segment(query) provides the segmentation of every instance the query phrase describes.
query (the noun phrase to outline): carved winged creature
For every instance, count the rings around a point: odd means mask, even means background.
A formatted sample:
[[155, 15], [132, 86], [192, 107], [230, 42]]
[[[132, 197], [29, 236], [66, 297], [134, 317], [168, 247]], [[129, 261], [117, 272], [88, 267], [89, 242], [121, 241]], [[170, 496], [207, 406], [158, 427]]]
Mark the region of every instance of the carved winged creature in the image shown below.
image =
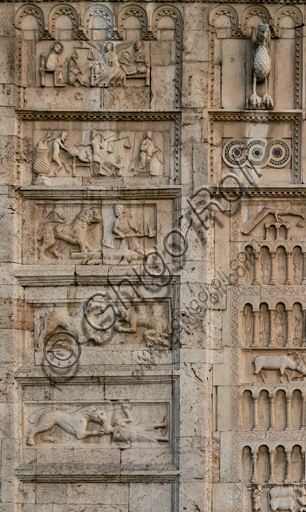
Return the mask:
[[[273, 109], [274, 105], [273, 100], [268, 93], [268, 78], [270, 74], [271, 66], [271, 61], [269, 47], [269, 24], [258, 24], [258, 31], [257, 40], [254, 46], [253, 53], [253, 85], [252, 94], [248, 100], [247, 107], [251, 109], [258, 109], [260, 108]], [[257, 96], [256, 89], [257, 82], [265, 82], [265, 93], [263, 97]]]
[[121, 65], [118, 57], [121, 52], [131, 46], [131, 42], [119, 44], [115, 46], [111, 41], [107, 41], [101, 48], [101, 44], [97, 42], [87, 42], [99, 52], [99, 60], [92, 63], [91, 86], [97, 86], [104, 87], [125, 85], [126, 74]]

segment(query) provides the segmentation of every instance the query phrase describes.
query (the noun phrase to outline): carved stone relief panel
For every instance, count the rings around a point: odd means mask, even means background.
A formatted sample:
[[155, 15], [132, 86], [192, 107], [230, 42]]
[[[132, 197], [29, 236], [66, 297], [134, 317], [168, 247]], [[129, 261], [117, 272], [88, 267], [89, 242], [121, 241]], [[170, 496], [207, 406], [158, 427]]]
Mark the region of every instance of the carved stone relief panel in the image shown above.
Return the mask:
[[81, 463], [87, 455], [87, 464], [120, 464], [120, 451], [124, 449], [130, 452], [130, 458], [139, 457], [141, 464], [160, 464], [171, 463], [172, 424], [171, 417], [171, 404], [165, 401], [155, 400], [154, 402], [130, 401], [83, 403], [77, 402], [73, 404], [60, 402], [52, 403], [40, 402], [30, 403], [24, 402], [24, 420], [23, 451], [27, 451], [28, 447], [36, 447], [38, 463], [45, 464], [74, 462]]
[[263, 5], [247, 6], [242, 11], [228, 5], [211, 8], [210, 17], [211, 28], [210, 39], [210, 63], [211, 69], [210, 92], [210, 108], [241, 109], [249, 108], [253, 110], [286, 109], [300, 108], [301, 80], [302, 67], [300, 53], [302, 32], [301, 34], [302, 14], [300, 9], [294, 6], [286, 7], [280, 7], [275, 13], [274, 9]]
[[[111, 7], [98, 2], [81, 13], [78, 7], [62, 4], [51, 9], [44, 7], [42, 11], [38, 6], [33, 10], [22, 7], [16, 12], [16, 26], [18, 33], [18, 42], [17, 51], [19, 58], [18, 80], [20, 85], [26, 88], [20, 98], [20, 107], [35, 108], [39, 105], [43, 108], [46, 102], [52, 99], [53, 107], [62, 109], [58, 89], [66, 107], [74, 101], [96, 111], [112, 104], [112, 109], [133, 108], [156, 108], [157, 104], [165, 109], [179, 106], [180, 97], [181, 69], [180, 55], [181, 49], [181, 29], [182, 23], [180, 10], [171, 5], [161, 6], [149, 11], [139, 5], [130, 7], [124, 6], [113, 11]], [[43, 26], [48, 20], [48, 30]]]
[[[298, 163], [299, 159], [298, 152], [298, 121], [294, 117], [267, 115], [264, 124], [261, 116], [248, 118], [246, 114], [241, 115], [237, 114], [225, 115], [218, 113], [211, 116], [211, 140], [216, 147], [211, 149], [211, 179], [217, 180], [223, 178], [230, 173], [236, 174], [240, 183], [249, 186], [278, 183], [288, 184], [298, 182], [299, 178]], [[221, 174], [216, 176], [216, 170], [221, 168]], [[229, 184], [232, 180], [228, 179], [225, 183]]]
[[[123, 286], [118, 287], [122, 296], [123, 303], [115, 300], [110, 286], [104, 288], [88, 301], [48, 304], [39, 306], [35, 303], [30, 303], [33, 309], [32, 313], [33, 317], [34, 337], [31, 344], [35, 352], [35, 364], [39, 366], [44, 358], [49, 365], [57, 364], [61, 356], [56, 351], [67, 351], [66, 367], [77, 358], [80, 365], [103, 364], [136, 364], [148, 361], [152, 364], [167, 364], [171, 363], [172, 334], [171, 329], [171, 304], [169, 299], [156, 298], [152, 299], [135, 299], [131, 302], [126, 302], [126, 292], [134, 292], [134, 287], [128, 290]], [[77, 356], [73, 353], [73, 349], [77, 352]], [[88, 294], [90, 299], [90, 290]]]
[[94, 184], [112, 185], [114, 181], [124, 183], [125, 186], [144, 185], [161, 185], [176, 182], [178, 173], [178, 165], [179, 157], [176, 145], [177, 141], [178, 118], [175, 114], [171, 116], [161, 114], [150, 120], [150, 114], [145, 121], [145, 115], [130, 114], [130, 121], [123, 121], [124, 116], [119, 114], [111, 116], [118, 121], [85, 122], [87, 116], [79, 116], [81, 122], [53, 121], [52, 119], [38, 122], [27, 122], [23, 124], [25, 162], [22, 166], [22, 184], [30, 185], [32, 180], [34, 185], [61, 186], [76, 186]]
[[[118, 199], [99, 201], [48, 201], [27, 201], [24, 211], [23, 244], [22, 264], [74, 264], [127, 265], [143, 261], [148, 254], [148, 265], [157, 264], [155, 246], [162, 248], [162, 240], [172, 228], [173, 201], [169, 200], [137, 201], [130, 202]], [[157, 241], [157, 231], [161, 235]], [[163, 214], [167, 210], [167, 219]]]

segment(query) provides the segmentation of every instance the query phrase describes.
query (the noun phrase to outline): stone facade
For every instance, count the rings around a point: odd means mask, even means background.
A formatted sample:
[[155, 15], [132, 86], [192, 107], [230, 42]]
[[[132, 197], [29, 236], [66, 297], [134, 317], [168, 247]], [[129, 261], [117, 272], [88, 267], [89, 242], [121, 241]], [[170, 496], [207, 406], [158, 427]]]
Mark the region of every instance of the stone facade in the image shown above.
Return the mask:
[[303, 2], [278, 3], [124, 2], [3, 2], [1, 6], [1, 87], [0, 189], [1, 197], [1, 349], [0, 384], [1, 494], [0, 512], [66, 512], [306, 512], [305, 430], [306, 426], [306, 216], [304, 179], [305, 157], [305, 10]]

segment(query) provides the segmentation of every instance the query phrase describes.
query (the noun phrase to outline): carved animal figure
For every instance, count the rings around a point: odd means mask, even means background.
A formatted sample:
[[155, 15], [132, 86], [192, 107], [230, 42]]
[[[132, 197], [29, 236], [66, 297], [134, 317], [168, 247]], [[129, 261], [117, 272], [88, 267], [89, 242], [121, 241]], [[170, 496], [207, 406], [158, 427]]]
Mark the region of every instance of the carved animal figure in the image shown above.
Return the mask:
[[158, 345], [166, 349], [170, 348], [170, 344], [169, 335], [165, 327], [163, 327], [152, 317], [147, 316], [142, 318], [139, 313], [133, 308], [126, 309], [121, 308], [118, 313], [118, 322], [124, 322], [128, 324], [126, 327], [115, 324], [114, 329], [116, 332], [123, 333], [136, 333], [139, 327], [145, 327], [143, 334], [144, 339], [147, 347], [156, 348]]
[[301, 493], [301, 496], [296, 498], [297, 501], [301, 506], [298, 511], [299, 512], [306, 512], [306, 495], [304, 487], [296, 489]]
[[[257, 40], [254, 46], [253, 55], [253, 87], [252, 94], [248, 101], [248, 107], [253, 109], [262, 108], [273, 109], [273, 100], [268, 93], [268, 78], [270, 74], [271, 64], [270, 54], [268, 42], [269, 34], [269, 24], [258, 24], [258, 31]], [[256, 83], [265, 81], [265, 93], [262, 99], [256, 93]]]
[[[102, 427], [106, 422], [106, 417], [104, 411], [93, 406], [88, 407], [84, 407], [73, 412], [69, 412], [57, 409], [39, 409], [35, 411], [33, 419], [29, 419], [29, 423], [35, 423], [35, 425], [29, 429], [26, 444], [30, 446], [35, 445], [34, 436], [40, 433], [44, 433], [49, 431], [49, 434], [44, 434], [43, 440], [58, 443], [61, 441], [56, 437], [52, 437], [55, 427], [58, 426], [68, 433], [75, 436], [78, 439], [82, 439], [89, 436], [100, 436], [105, 435], [105, 428]], [[86, 431], [86, 427], [89, 421], [94, 421], [102, 426], [99, 430]]]
[[87, 252], [94, 251], [90, 247], [87, 241], [87, 229], [90, 224], [101, 222], [101, 219], [92, 208], [86, 208], [79, 213], [72, 222], [63, 226], [52, 225], [51, 222], [55, 222], [53, 216], [50, 220], [46, 219], [37, 238], [38, 241], [42, 241], [41, 245], [38, 249], [38, 258], [42, 260], [48, 259], [45, 254], [47, 250], [57, 258], [63, 258], [62, 254], [58, 252], [58, 244], [60, 239], [72, 245], [79, 245], [81, 252]]
[[274, 487], [269, 490], [269, 506], [271, 511], [273, 512], [280, 511], [278, 512], [287, 511], [294, 512], [294, 505], [295, 501], [294, 494], [294, 488], [292, 485], [287, 487]]
[[[78, 343], [83, 344], [91, 340], [95, 342], [95, 344], [100, 345], [103, 343], [103, 334], [91, 328], [84, 318], [83, 309], [83, 304], [77, 313], [71, 313], [67, 310], [62, 308], [55, 308], [42, 319], [39, 335], [36, 344], [41, 350], [44, 346], [44, 342], [54, 333], [61, 330], [66, 331], [73, 335], [77, 339]], [[104, 310], [100, 302], [100, 307], [98, 308], [93, 307], [88, 313], [97, 317], [103, 314], [107, 307], [107, 303]], [[96, 321], [98, 324], [98, 317]]]
[[264, 218], [270, 214], [275, 216], [276, 222], [284, 223], [284, 220], [280, 217], [286, 216], [290, 216], [299, 217], [302, 219], [297, 222], [296, 227], [305, 227], [305, 215], [295, 210], [289, 205], [283, 205], [283, 206], [271, 208], [264, 208], [254, 216], [246, 222], [243, 225], [241, 229], [241, 234], [248, 235], [254, 227], [258, 225]]
[[284, 371], [287, 369], [294, 370], [304, 376], [306, 375], [306, 367], [303, 359], [299, 357], [297, 353], [294, 353], [298, 360], [297, 362], [294, 361], [287, 356], [283, 355], [271, 356], [259, 356], [255, 357], [253, 361], [254, 367], [254, 374], [256, 375], [260, 374], [264, 382], [266, 382], [261, 370], [279, 370], [281, 375], [281, 383], [284, 372], [287, 377], [288, 381], [291, 382], [290, 376]]

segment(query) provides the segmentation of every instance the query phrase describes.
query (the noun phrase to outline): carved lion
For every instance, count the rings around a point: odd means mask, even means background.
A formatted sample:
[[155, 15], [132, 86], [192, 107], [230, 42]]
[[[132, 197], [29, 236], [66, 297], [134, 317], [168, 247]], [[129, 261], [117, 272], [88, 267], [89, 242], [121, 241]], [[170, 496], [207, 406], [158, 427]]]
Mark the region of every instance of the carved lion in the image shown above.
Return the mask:
[[[109, 425], [107, 425], [107, 419], [103, 409], [92, 406], [84, 407], [73, 412], [69, 412], [58, 409], [38, 409], [29, 417], [29, 422], [35, 425], [29, 429], [27, 436], [26, 444], [30, 446], [35, 445], [34, 436], [40, 433], [45, 433], [41, 438], [45, 441], [49, 441], [54, 443], [58, 443], [61, 441], [56, 437], [52, 437], [55, 427], [58, 426], [68, 433], [75, 436], [78, 440], [90, 436], [101, 436], [109, 433]], [[97, 430], [85, 430], [89, 421], [94, 421], [102, 426]], [[30, 419], [32, 415], [34, 419]]]
[[93, 250], [89, 245], [87, 241], [87, 233], [88, 225], [101, 222], [101, 218], [97, 214], [92, 208], [87, 208], [80, 212], [71, 223], [63, 225], [54, 225], [47, 220], [44, 223], [37, 238], [38, 241], [42, 241], [41, 245], [38, 249], [38, 258], [43, 260], [48, 259], [44, 252], [48, 251], [53, 254], [56, 258], [63, 258], [63, 256], [58, 250], [59, 239], [73, 245], [79, 245], [81, 252], [92, 252]]

